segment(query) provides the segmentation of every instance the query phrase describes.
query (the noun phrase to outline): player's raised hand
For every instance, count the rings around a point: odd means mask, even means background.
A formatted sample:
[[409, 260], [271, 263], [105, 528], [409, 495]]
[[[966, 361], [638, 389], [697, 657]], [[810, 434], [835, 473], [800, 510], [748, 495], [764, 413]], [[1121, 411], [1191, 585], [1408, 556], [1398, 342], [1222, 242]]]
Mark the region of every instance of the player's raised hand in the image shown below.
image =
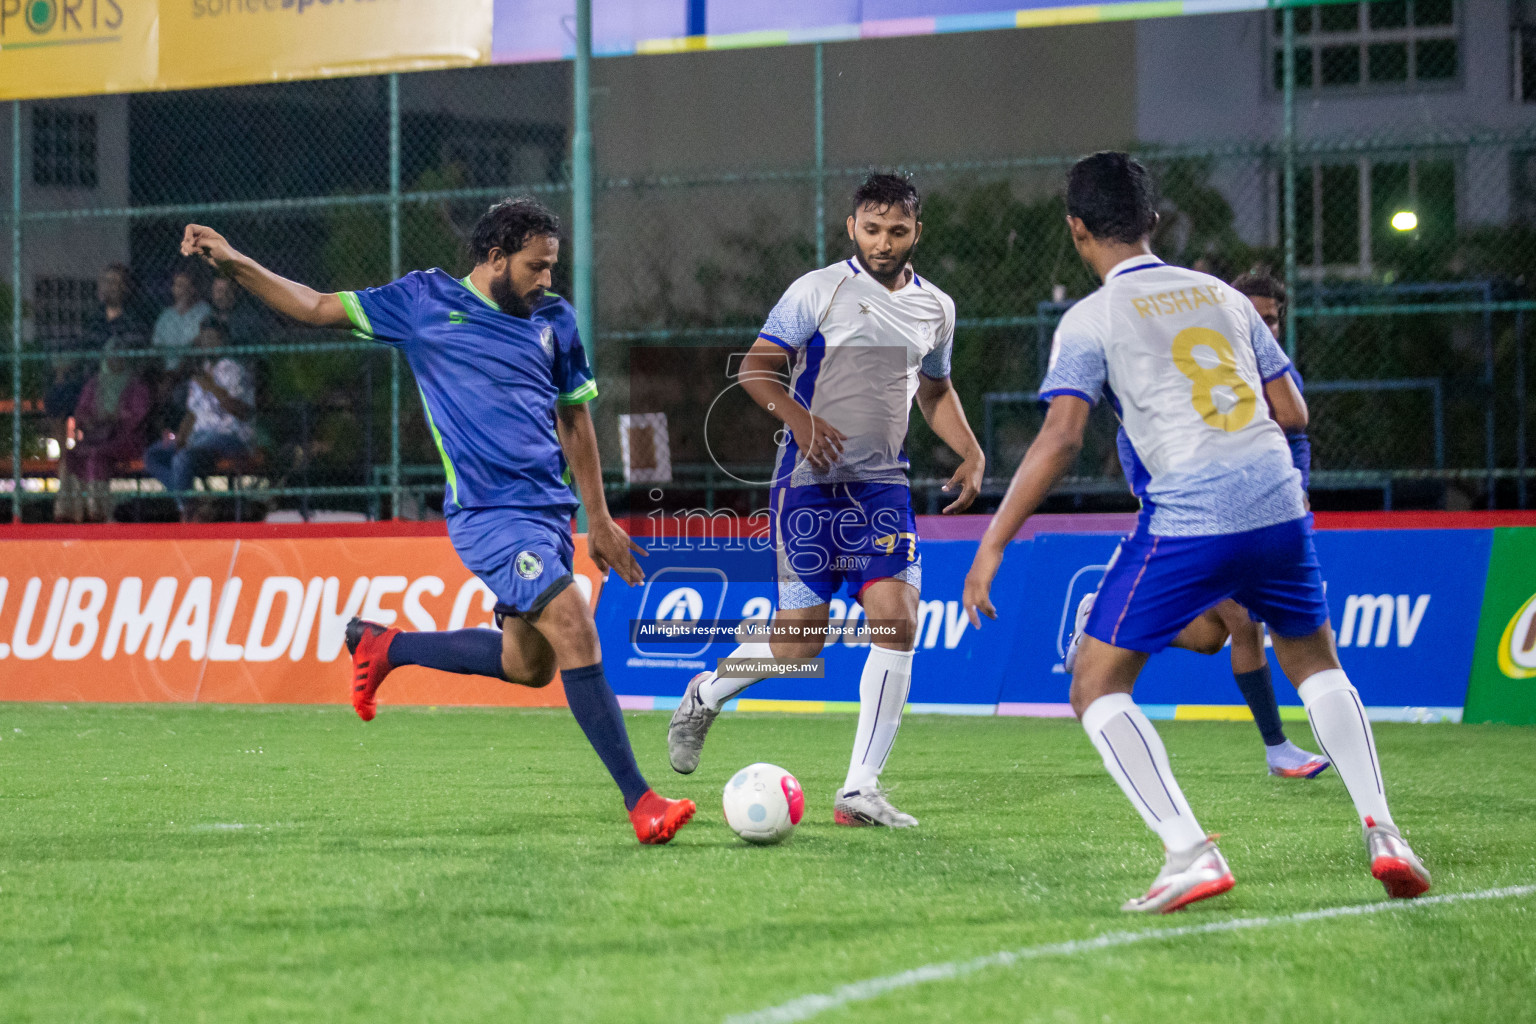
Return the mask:
[[180, 249], [182, 256], [199, 256], [216, 268], [220, 268], [236, 259], [238, 254], [220, 233], [209, 227], [196, 224], [188, 224], [185, 229]]
[[[819, 416], [808, 414], [809, 424], [809, 443], [805, 445], [805, 459], [817, 472], [826, 472], [841, 458], [846, 435], [832, 426]], [[800, 436], [797, 432], [797, 441]]]
[[985, 456], [979, 451], [963, 462], [942, 489], [947, 494], [959, 489], [959, 495], [955, 500], [942, 510], [942, 514], [955, 514], [965, 511], [973, 502], [978, 495], [983, 482], [985, 470]]
[[597, 568], [604, 573], [613, 568], [628, 585], [638, 584], [644, 580], [644, 572], [636, 561], [635, 553], [644, 556], [649, 554], [610, 518], [599, 522], [594, 521], [589, 524], [588, 539], [588, 552]]

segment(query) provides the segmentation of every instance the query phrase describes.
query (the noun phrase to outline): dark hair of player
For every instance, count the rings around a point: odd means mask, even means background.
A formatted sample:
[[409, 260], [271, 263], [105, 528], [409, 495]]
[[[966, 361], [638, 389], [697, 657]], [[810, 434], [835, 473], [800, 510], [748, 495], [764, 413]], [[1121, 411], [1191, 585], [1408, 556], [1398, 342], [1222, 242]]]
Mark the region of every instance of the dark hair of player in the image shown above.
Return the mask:
[[475, 225], [471, 240], [472, 254], [477, 265], [489, 260], [491, 250], [495, 248], [510, 256], [521, 250], [535, 236], [559, 236], [560, 226], [559, 218], [531, 196], [518, 196], [503, 200], [491, 206]]
[[1150, 235], [1157, 221], [1157, 197], [1155, 183], [1143, 164], [1123, 152], [1102, 151], [1079, 160], [1069, 171], [1066, 198], [1067, 213], [1081, 220], [1090, 234], [1097, 238], [1135, 244]]
[[1287, 292], [1283, 283], [1263, 268], [1256, 268], [1233, 279], [1230, 284], [1234, 289], [1245, 296], [1267, 298], [1274, 300], [1283, 314], [1287, 300]]
[[908, 176], [881, 172], [871, 172], [853, 193], [853, 210], [855, 214], [864, 207], [870, 206], [882, 212], [892, 207], [898, 207], [906, 214], [915, 218], [920, 214], [921, 200], [918, 190]]

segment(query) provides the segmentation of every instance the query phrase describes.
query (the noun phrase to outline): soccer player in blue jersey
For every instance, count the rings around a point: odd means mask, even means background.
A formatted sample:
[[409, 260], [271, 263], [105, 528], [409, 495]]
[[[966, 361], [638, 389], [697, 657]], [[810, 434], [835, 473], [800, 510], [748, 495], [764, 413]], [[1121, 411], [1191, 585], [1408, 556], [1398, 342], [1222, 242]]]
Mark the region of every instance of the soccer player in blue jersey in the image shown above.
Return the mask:
[[416, 377], [427, 421], [446, 470], [445, 512], [451, 541], [464, 563], [495, 594], [500, 633], [479, 628], [445, 632], [405, 632], [354, 618], [346, 630], [354, 668], [352, 703], [365, 722], [375, 717], [377, 688], [393, 668], [411, 664], [542, 688], [559, 668], [571, 712], [622, 792], [639, 841], [665, 844], [695, 813], [693, 801], [665, 799], [650, 789], [638, 769], [617, 702], [602, 670], [599, 640], [588, 601], [573, 583], [571, 517], [578, 504], [569, 484], [573, 475], [588, 513], [588, 551], [599, 570], [614, 569], [630, 585], [644, 579], [633, 553], [642, 551], [611, 518], [604, 498], [595, 432], [586, 404], [598, 394], [569, 303], [549, 290], [559, 251], [559, 220], [533, 199], [519, 198], [492, 205], [473, 229], [474, 268], [460, 280], [440, 270], [416, 271], [386, 286], [354, 292], [323, 293], [283, 278], [236, 251], [216, 230], [198, 225], [186, 226], [181, 252], [203, 257], [270, 307], [314, 327], [344, 327], [402, 350]]
[[[1218, 654], [1230, 638], [1232, 672], [1263, 739], [1268, 772], [1277, 777], [1304, 779], [1315, 778], [1329, 767], [1329, 761], [1292, 743], [1285, 735], [1264, 649], [1264, 628], [1242, 606], [1229, 598], [1191, 623], [1170, 645], [1212, 655]], [[1284, 370], [1264, 382], [1263, 392], [1273, 419], [1283, 429], [1305, 493], [1310, 471], [1310, 446], [1306, 431], [1309, 413], [1300, 392], [1302, 380], [1293, 363], [1287, 362]], [[1247, 298], [1278, 342], [1284, 316], [1285, 285], [1266, 274], [1248, 273], [1232, 281], [1232, 288]], [[1117, 449], [1126, 481], [1140, 500], [1150, 479], [1123, 426], [1117, 431]], [[1065, 668], [1071, 673], [1096, 594], [1088, 594], [1079, 605], [1074, 635], [1066, 653]]]
[[1270, 414], [1262, 382], [1281, 376], [1288, 360], [1250, 302], [1217, 278], [1165, 264], [1150, 252], [1149, 237], [1157, 222], [1155, 189], [1146, 168], [1122, 153], [1105, 152], [1080, 160], [1069, 173], [1066, 200], [1069, 227], [1076, 250], [1104, 285], [1066, 313], [1057, 332], [1041, 394], [1049, 403], [1046, 420], [1017, 471], [968, 573], [962, 601], [975, 626], [981, 614], [996, 618], [988, 593], [1010, 539], [1078, 457], [1091, 405], [1106, 397], [1118, 414], [1148, 479], [1137, 529], [1122, 543], [1099, 587], [1073, 671], [1070, 700], [1109, 773], [1166, 847], [1165, 864], [1147, 892], [1122, 906], [1130, 912], [1167, 912], [1229, 890], [1235, 881], [1220, 851], [1199, 826], [1175, 779], [1161, 738], [1130, 695], [1142, 666], [1203, 612], [1232, 597], [1269, 625], [1280, 666], [1297, 685], [1316, 738], [1346, 786], [1362, 825], [1371, 871], [1392, 898], [1411, 898], [1429, 890], [1431, 877], [1397, 830], [1389, 811], [1371, 729], [1357, 692], [1338, 661], [1306, 501], [1283, 432]]

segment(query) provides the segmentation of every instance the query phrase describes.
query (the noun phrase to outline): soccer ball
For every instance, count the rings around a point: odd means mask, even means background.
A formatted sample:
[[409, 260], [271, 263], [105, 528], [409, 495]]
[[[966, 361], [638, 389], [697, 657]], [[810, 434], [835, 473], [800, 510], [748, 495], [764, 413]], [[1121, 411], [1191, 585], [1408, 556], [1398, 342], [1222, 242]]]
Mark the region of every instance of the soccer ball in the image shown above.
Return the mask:
[[787, 838], [803, 816], [804, 794], [798, 780], [783, 768], [768, 763], [756, 763], [739, 770], [724, 787], [723, 806], [726, 821], [736, 833], [749, 842], [761, 845], [776, 844]]

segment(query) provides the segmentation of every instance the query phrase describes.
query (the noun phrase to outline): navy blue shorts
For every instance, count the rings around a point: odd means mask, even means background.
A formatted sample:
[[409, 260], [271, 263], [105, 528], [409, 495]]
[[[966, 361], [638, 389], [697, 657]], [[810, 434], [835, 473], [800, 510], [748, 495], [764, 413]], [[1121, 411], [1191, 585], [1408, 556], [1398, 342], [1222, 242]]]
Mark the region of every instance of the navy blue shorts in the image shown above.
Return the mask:
[[1085, 628], [1088, 635], [1122, 649], [1151, 653], [1164, 649], [1188, 623], [1227, 598], [1233, 598], [1280, 637], [1295, 638], [1311, 635], [1329, 621], [1324, 588], [1313, 539], [1312, 518], [1308, 517], [1232, 535], [1189, 537], [1152, 536], [1142, 527], [1122, 542], [1103, 578]]
[[871, 583], [884, 578], [897, 578], [921, 590], [921, 561], [909, 487], [903, 484], [855, 483], [776, 488], [771, 495], [773, 542], [776, 550], [780, 609], [799, 609], [826, 603], [845, 584], [851, 596], [858, 597]]
[[514, 508], [474, 508], [457, 510], [448, 517], [449, 538], [462, 561], [495, 595], [497, 616], [536, 614], [572, 582], [574, 545], [569, 518], [565, 514]]

